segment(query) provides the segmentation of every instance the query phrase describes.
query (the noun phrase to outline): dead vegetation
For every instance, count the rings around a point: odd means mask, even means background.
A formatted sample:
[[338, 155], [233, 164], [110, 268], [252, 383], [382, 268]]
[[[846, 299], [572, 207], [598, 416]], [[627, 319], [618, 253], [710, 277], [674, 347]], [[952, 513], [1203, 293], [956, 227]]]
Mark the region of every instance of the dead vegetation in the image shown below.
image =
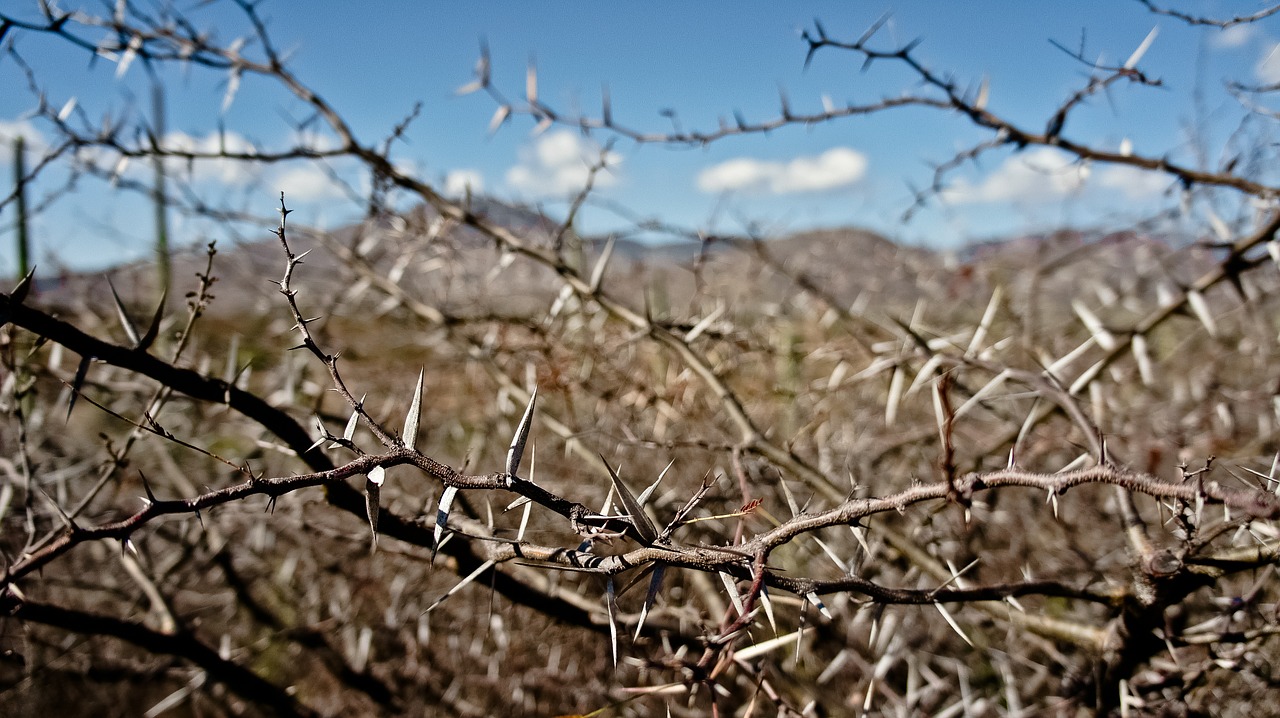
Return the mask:
[[[133, 13], [4, 21], [6, 29], [84, 42], [86, 29], [106, 26], [137, 57], [268, 78], [309, 103], [341, 142], [331, 153], [359, 158], [380, 181], [424, 203], [405, 216], [381, 209], [347, 235], [308, 233], [282, 203], [274, 241], [173, 264], [187, 306], [161, 311], [143, 279], [116, 278], [135, 291], [78, 304], [25, 283], [0, 299], [4, 327], [3, 646], [0, 680], [18, 713], [380, 714], [783, 715], [1262, 715], [1275, 703], [1278, 402], [1276, 362], [1280, 210], [1265, 179], [1078, 144], [1060, 132], [1021, 129], [916, 59], [910, 46], [882, 49], [874, 31], [851, 43], [811, 30], [809, 48], [904, 65], [923, 88], [900, 102], [951, 111], [991, 133], [962, 159], [1003, 144], [1056, 146], [1083, 160], [1162, 171], [1193, 193], [1228, 191], [1258, 208], [1210, 241], [1180, 245], [1138, 230], [1103, 237], [1067, 236], [976, 249], [958, 262], [853, 232], [774, 239], [685, 234], [683, 247], [651, 252], [576, 236], [570, 222], [447, 198], [395, 165], [383, 143], [365, 143], [278, 58], [252, 4], [241, 4], [257, 49], [216, 45], [184, 22], [156, 23]], [[671, 136], [619, 127], [607, 106], [598, 117], [566, 117], [530, 92], [517, 104], [491, 86], [484, 57], [474, 88], [494, 95], [502, 117], [526, 115], [648, 141], [689, 143], [890, 109], [900, 101], [805, 117], [785, 107], [778, 119]], [[224, 158], [76, 128], [46, 110], [70, 147], [95, 146], [126, 156]], [[1137, 54], [1121, 67], [1098, 67], [1055, 118], [1112, 84], [1149, 84]], [[317, 153], [303, 146], [236, 158], [264, 162]]]

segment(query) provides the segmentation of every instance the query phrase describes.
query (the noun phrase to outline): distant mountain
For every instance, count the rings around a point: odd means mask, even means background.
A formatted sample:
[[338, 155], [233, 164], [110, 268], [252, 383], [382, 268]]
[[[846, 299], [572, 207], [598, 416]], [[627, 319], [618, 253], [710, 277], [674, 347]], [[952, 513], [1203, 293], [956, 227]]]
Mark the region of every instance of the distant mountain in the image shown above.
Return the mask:
[[[854, 228], [804, 230], [763, 242], [735, 236], [710, 237], [705, 241], [651, 243], [620, 239], [615, 246], [605, 284], [607, 291], [638, 305], [656, 298], [676, 312], [711, 295], [738, 306], [797, 301], [805, 287], [815, 287], [844, 308], [862, 300], [882, 307], [908, 306], [923, 297], [952, 300], [972, 294], [989, 294], [989, 286], [1037, 272], [1046, 296], [1076, 296], [1081, 285], [1149, 293], [1152, 288], [1132, 286], [1140, 275], [1146, 282], [1163, 274], [1184, 282], [1214, 258], [1213, 253], [1137, 232], [1094, 233], [1072, 230], [989, 241], [948, 252], [899, 245], [875, 232]], [[342, 255], [358, 255], [381, 272], [398, 272], [402, 283], [424, 299], [457, 312], [526, 310], [530, 303], [549, 306], [561, 282], [551, 271], [527, 262], [506, 262], [492, 240], [467, 227], [449, 226], [430, 207], [420, 207], [401, 215], [330, 231], [325, 242], [298, 226], [290, 236], [294, 252], [311, 251], [294, 282], [309, 295], [352, 285]], [[276, 285], [286, 266], [279, 242], [264, 229], [264, 240], [219, 249], [214, 266], [216, 298], [211, 311], [217, 314], [264, 314], [283, 311]], [[156, 303], [153, 264], [141, 261], [102, 273], [67, 275], [55, 281], [44, 279], [40, 303], [88, 310], [107, 316], [113, 311], [105, 273], [129, 305], [146, 312]], [[471, 209], [538, 245], [549, 246], [559, 228], [558, 222], [532, 209], [477, 198]], [[202, 248], [191, 248], [173, 256], [173, 276], [177, 295], [170, 299], [171, 310], [178, 308], [206, 262]], [[589, 271], [604, 250], [607, 239], [583, 238], [580, 260]], [[1082, 277], [1078, 262], [1088, 266]]]

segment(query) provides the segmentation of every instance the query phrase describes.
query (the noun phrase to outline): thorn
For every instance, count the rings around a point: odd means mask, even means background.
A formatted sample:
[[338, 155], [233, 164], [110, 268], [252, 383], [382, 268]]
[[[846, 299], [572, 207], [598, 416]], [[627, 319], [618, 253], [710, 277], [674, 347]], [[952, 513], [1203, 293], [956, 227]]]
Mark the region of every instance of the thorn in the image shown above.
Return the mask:
[[642, 506], [621, 479], [605, 458], [600, 454], [601, 459], [609, 473], [615, 488], [630, 516], [630, 522], [639, 538], [647, 544], [652, 544], [658, 537], [657, 531], [645, 513]]
[[1048, 490], [1046, 502], [1051, 504], [1053, 513], [1055, 519], [1059, 519], [1058, 493], [1052, 488]]
[[449, 514], [458, 489], [452, 486], [448, 486], [443, 489], [437, 509], [436, 524], [434, 532], [434, 544], [432, 548], [432, 565], [434, 565], [446, 527]]
[[135, 346], [136, 350], [145, 352], [153, 343], [158, 336], [167, 302], [168, 289], [166, 288], [163, 292], [149, 326], [145, 334], [140, 338]]
[[637, 498], [637, 502], [642, 506], [646, 505], [651, 495], [662, 481], [665, 476], [675, 463], [675, 459], [672, 459], [660, 473], [656, 480], [641, 493]]
[[537, 387], [535, 386], [532, 392], [526, 409], [518, 425], [509, 447], [506, 465], [506, 473], [513, 475], [517, 474], [518, 470], [529, 434], [534, 413], [537, 396]]
[[940, 603], [935, 602], [934, 605], [948, 624], [963, 641], [971, 647], [974, 645], [971, 640], [964, 632], [946, 608]]
[[78, 366], [77, 371], [72, 384], [72, 393], [69, 399], [69, 403], [66, 416], [64, 421], [68, 421], [76, 402], [82, 391], [85, 380], [91, 363], [93, 358], [92, 356], [83, 356]]
[[890, 18], [890, 13], [886, 12], [879, 17], [863, 34], [854, 44], [856, 46], [861, 46], [868, 42]]
[[366, 482], [366, 505], [367, 517], [372, 536], [371, 552], [376, 551], [378, 543], [378, 533], [377, 529], [380, 513], [380, 481], [376, 481], [370, 476]]
[[421, 369], [414, 391], [410, 408], [406, 416], [403, 432], [401, 439], [407, 449], [413, 450], [415, 448], [420, 421], [424, 377], [425, 369]]
[[303, 453], [309, 453], [317, 448], [323, 444], [327, 439], [327, 437], [323, 435], [310, 445]]
[[591, 293], [594, 294], [598, 292], [601, 286], [607, 266], [613, 253], [615, 246], [615, 237], [611, 236], [608, 241], [590, 276], [589, 285]]
[[648, 614], [655, 602], [662, 582], [666, 567], [664, 564], [659, 563], [654, 565], [654, 569], [651, 578], [648, 591], [644, 602], [633, 639], [633, 641], [638, 640], [641, 633]]
[[140, 342], [140, 337], [137, 331], [128, 315], [122, 302], [108, 275], [107, 281], [114, 300], [115, 308], [117, 312], [118, 318], [130, 342], [136, 347]]
[[606, 603], [608, 614], [611, 642], [613, 663], [616, 670], [618, 659], [618, 636], [616, 620], [617, 608], [615, 586], [612, 575], [607, 579], [606, 592]]
[[19, 282], [11, 293], [10, 297], [13, 304], [20, 305], [27, 297], [31, 288], [35, 268], [34, 265]]
[[805, 594], [805, 598], [818, 609], [823, 616], [830, 620], [834, 620], [833, 616], [829, 610], [815, 591], [811, 591]]
[[152, 504], [158, 503], [147, 478], [143, 472], [139, 471], [139, 475], [141, 479], [142, 485], [146, 494], [146, 499]]
[[41, 486], [39, 489], [41, 493], [59, 516], [63, 523], [70, 533], [76, 533], [80, 530], [73, 520], [62, 508]]

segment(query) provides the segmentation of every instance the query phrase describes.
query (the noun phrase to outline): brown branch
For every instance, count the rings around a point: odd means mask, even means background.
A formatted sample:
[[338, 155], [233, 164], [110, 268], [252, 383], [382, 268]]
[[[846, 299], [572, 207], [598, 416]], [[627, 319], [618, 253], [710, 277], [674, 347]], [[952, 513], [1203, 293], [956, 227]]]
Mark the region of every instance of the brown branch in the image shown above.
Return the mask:
[[154, 654], [175, 656], [198, 666], [241, 698], [281, 716], [317, 716], [321, 715], [298, 701], [285, 690], [269, 682], [251, 670], [219, 656], [218, 652], [187, 632], [170, 634], [157, 632], [140, 623], [19, 598], [6, 588], [0, 595], [0, 613], [25, 621], [47, 625], [78, 634], [112, 637], [127, 642]]
[[1208, 26], [1223, 29], [1237, 25], [1253, 23], [1267, 18], [1280, 11], [1280, 5], [1272, 5], [1253, 13], [1245, 15], [1239, 15], [1224, 19], [1195, 15], [1159, 6], [1151, 0], [1136, 0], [1154, 14], [1168, 16], [1194, 26]]

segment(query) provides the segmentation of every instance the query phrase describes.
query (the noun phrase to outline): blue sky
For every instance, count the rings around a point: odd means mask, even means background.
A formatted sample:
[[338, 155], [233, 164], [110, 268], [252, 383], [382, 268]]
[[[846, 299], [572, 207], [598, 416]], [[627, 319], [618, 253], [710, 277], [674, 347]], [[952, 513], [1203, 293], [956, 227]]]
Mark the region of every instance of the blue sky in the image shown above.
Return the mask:
[[[819, 18], [832, 37], [854, 39], [886, 11], [891, 19], [877, 37], [881, 48], [920, 37], [919, 58], [973, 86], [989, 77], [991, 111], [1039, 130], [1063, 98], [1086, 81], [1086, 68], [1048, 42], [1077, 47], [1084, 37], [1086, 55], [1121, 64], [1155, 27], [1159, 32], [1138, 67], [1164, 81], [1164, 88], [1119, 87], [1073, 114], [1064, 135], [1113, 149], [1128, 141], [1137, 152], [1217, 165], [1223, 156], [1267, 139], [1256, 130], [1234, 135], [1245, 112], [1222, 88], [1224, 78], [1250, 82], [1280, 79], [1278, 19], [1232, 29], [1191, 28], [1122, 0], [1061, 3], [859, 1], [798, 3], [302, 2], [265, 1], [261, 6], [278, 48], [289, 51], [294, 72], [346, 116], [365, 143], [384, 137], [421, 100], [424, 109], [394, 153], [397, 161], [455, 190], [466, 180], [484, 193], [559, 210], [585, 175], [582, 157], [610, 138], [554, 128], [536, 135], [531, 119], [515, 116], [494, 134], [487, 129], [497, 105], [483, 93], [456, 95], [470, 79], [483, 37], [491, 48], [494, 83], [509, 97], [522, 97], [528, 60], [536, 59], [541, 99], [560, 109], [599, 114], [602, 85], [608, 85], [616, 120], [647, 131], [672, 127], [671, 109], [683, 127], [711, 129], [737, 111], [753, 122], [778, 115], [780, 87], [797, 113], [820, 110], [824, 101], [865, 103], [918, 88], [904, 68], [881, 62], [864, 72], [853, 54], [824, 50], [805, 71], [801, 32]], [[827, 225], [865, 225], [907, 242], [949, 247], [997, 235], [1061, 226], [1119, 225], [1178, 202], [1165, 178], [1110, 168], [1087, 168], [1087, 176], [1052, 150], [999, 151], [951, 176], [955, 189], [905, 224], [899, 220], [912, 199], [907, 184], [927, 185], [933, 164], [987, 135], [953, 114], [907, 108], [818, 126], [727, 139], [696, 149], [617, 142], [597, 196], [638, 214], [689, 226], [735, 231], [752, 222], [775, 232]], [[247, 77], [226, 108], [226, 77], [196, 68], [166, 70], [170, 141], [216, 147], [218, 127], [225, 128], [224, 142], [268, 149], [289, 147], [307, 110], [275, 83]], [[83, 178], [73, 191], [50, 201], [33, 220], [36, 261], [92, 268], [146, 256], [152, 235], [147, 201], [97, 179]], [[217, 163], [173, 169], [204, 197], [267, 216], [280, 189], [289, 194], [298, 222], [335, 227], [361, 214], [333, 179], [336, 175], [358, 191], [369, 182], [350, 164], [337, 162], [326, 171], [301, 163], [254, 167]], [[16, 51], [31, 65], [50, 106], [62, 107], [71, 100], [90, 117], [146, 114], [149, 80], [139, 63], [125, 70], [47, 37], [16, 33]], [[12, 175], [8, 136], [22, 131], [35, 146], [28, 165], [53, 138], [52, 129], [29, 116], [37, 101], [17, 64], [8, 56], [0, 58], [0, 157], [5, 179]], [[174, 217], [175, 241], [189, 245], [250, 235], [259, 230]], [[229, 40], [247, 32], [234, 8], [183, 2], [194, 22]], [[12, 274], [11, 207], [0, 214], [0, 272]], [[1257, 10], [1256, 2], [1183, 3], [1184, 9], [1227, 15]], [[604, 232], [626, 224], [604, 207], [592, 207], [584, 217], [587, 231]], [[65, 182], [66, 171], [55, 167], [34, 188], [31, 202], [40, 205]], [[146, 181], [146, 167], [123, 167], [121, 176]], [[5, 0], [6, 11], [31, 17], [36, 10]]]

